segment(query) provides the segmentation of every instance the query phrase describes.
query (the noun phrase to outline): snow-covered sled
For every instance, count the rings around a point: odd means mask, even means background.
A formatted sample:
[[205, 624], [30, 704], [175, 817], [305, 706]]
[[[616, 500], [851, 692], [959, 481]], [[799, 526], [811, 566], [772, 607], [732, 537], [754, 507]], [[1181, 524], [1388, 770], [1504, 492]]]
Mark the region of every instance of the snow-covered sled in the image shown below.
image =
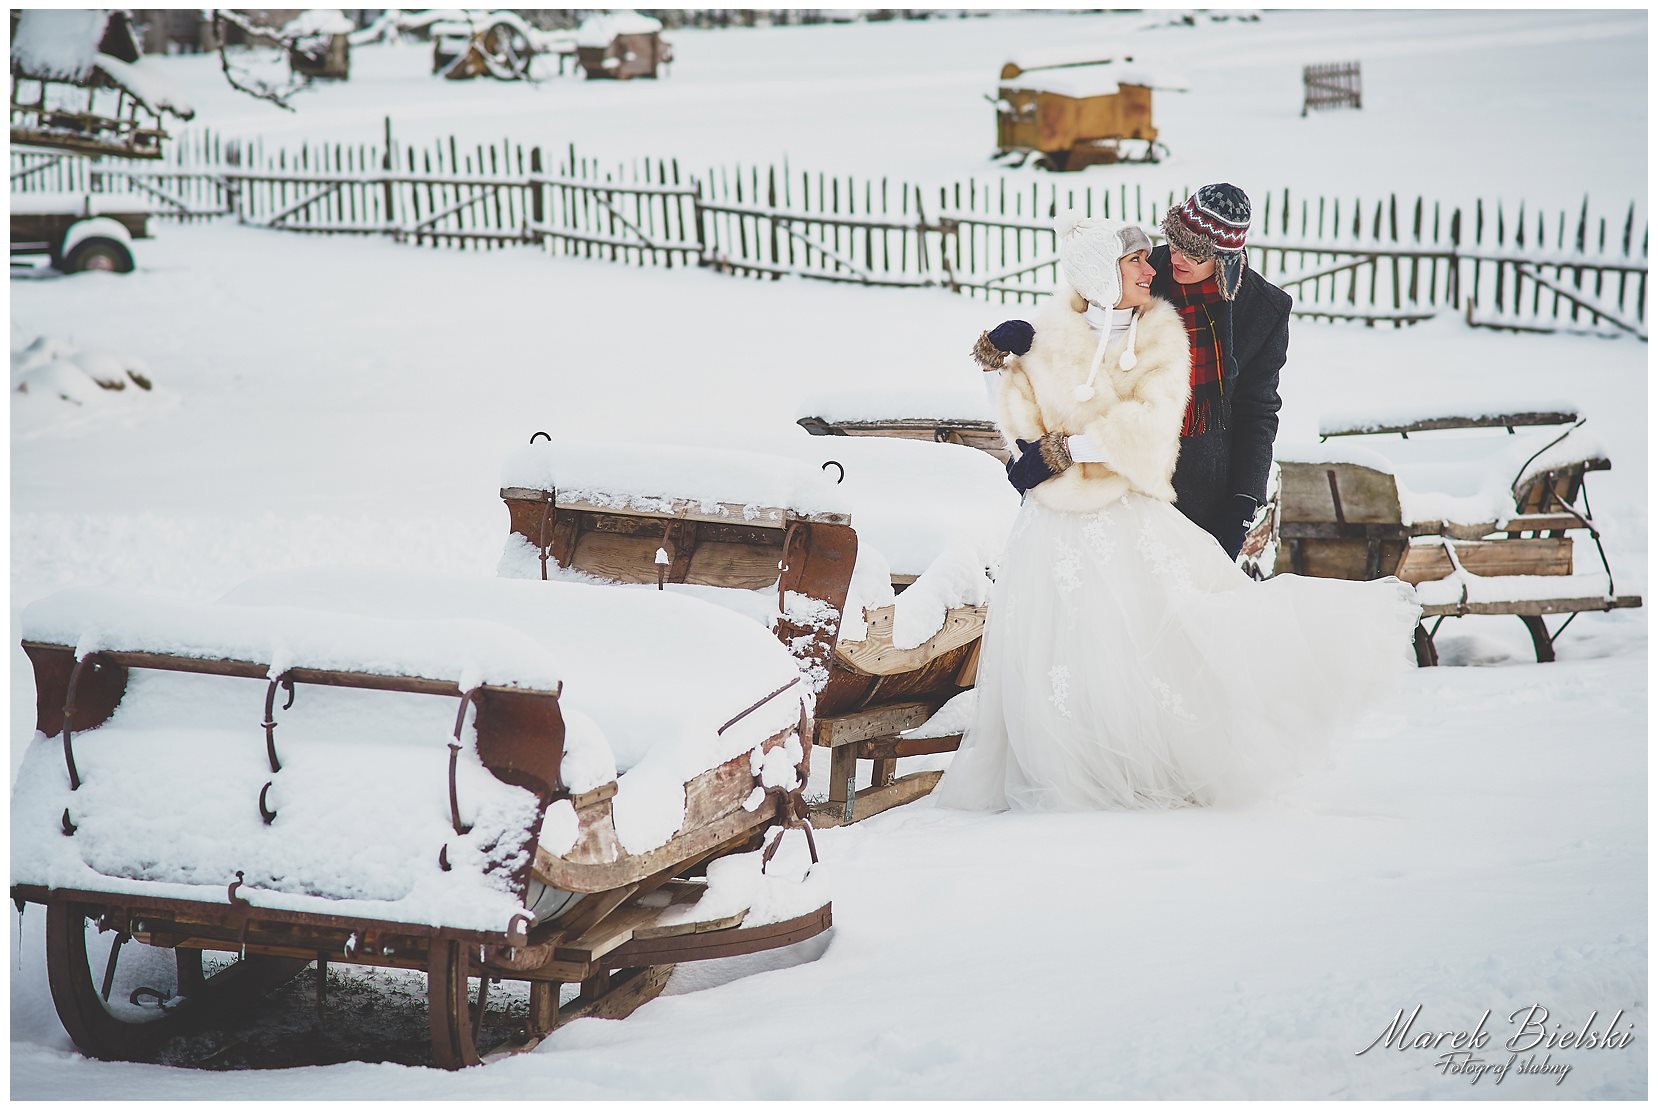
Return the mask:
[[[777, 828], [802, 824], [810, 701], [792, 656], [753, 622], [690, 597], [655, 597], [584, 586], [333, 571], [288, 573], [250, 581], [216, 604], [179, 604], [92, 590], [63, 591], [24, 611], [24, 647], [35, 669], [38, 732], [18, 771], [12, 809], [12, 897], [45, 905], [50, 989], [67, 1032], [88, 1055], [142, 1060], [173, 1032], [226, 1002], [240, 1007], [312, 963], [344, 962], [427, 972], [433, 1063], [454, 1069], [482, 1059], [478, 1036], [491, 980], [528, 981], [531, 1001], [521, 1049], [575, 1015], [622, 1016], [661, 990], [672, 964], [791, 945], [831, 925], [825, 878], [806, 837]], [[241, 958], [206, 976], [203, 952]], [[561, 985], [580, 984], [580, 995], [560, 1007]]]
[[[1529, 630], [1538, 662], [1553, 660], [1553, 642], [1565, 625], [1549, 631], [1545, 616], [1617, 609], [1642, 605], [1640, 596], [1619, 594], [1586, 498], [1586, 475], [1612, 466], [1606, 454], [1573, 414], [1563, 412], [1476, 416], [1446, 416], [1391, 423], [1326, 422], [1325, 436], [1376, 434], [1398, 437], [1277, 447], [1282, 487], [1276, 508], [1278, 572], [1366, 580], [1392, 574], [1415, 585], [1425, 621], [1417, 636], [1418, 661], [1425, 667], [1438, 662], [1433, 638], [1445, 618], [1477, 614], [1518, 616]], [[1579, 536], [1593, 542], [1600, 569], [1586, 573], [1575, 571], [1575, 550]], [[1515, 428], [1542, 426], [1519, 435]]]
[[[777, 454], [629, 445], [620, 451], [582, 443], [535, 442], [512, 453], [503, 470], [501, 495], [510, 512], [510, 532], [499, 569], [503, 575], [668, 587], [719, 602], [772, 629], [803, 667], [814, 698], [814, 742], [831, 751], [828, 804], [814, 811], [820, 824], [850, 822], [922, 796], [937, 782], [937, 771], [895, 777], [897, 759], [955, 750], [961, 730], [920, 729], [974, 682], [992, 564], [1019, 503], [998, 464], [983, 453], [953, 445], [873, 438], [830, 442], [799, 437], [783, 441]], [[856, 789], [859, 760], [871, 761], [869, 788]]]

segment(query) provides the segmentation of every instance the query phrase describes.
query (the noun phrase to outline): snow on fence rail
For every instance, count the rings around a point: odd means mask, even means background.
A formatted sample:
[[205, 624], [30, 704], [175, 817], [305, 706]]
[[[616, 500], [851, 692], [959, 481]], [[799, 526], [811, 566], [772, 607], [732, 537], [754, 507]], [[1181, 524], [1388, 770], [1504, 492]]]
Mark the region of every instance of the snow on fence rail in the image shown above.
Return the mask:
[[[782, 167], [730, 166], [687, 173], [675, 159], [647, 159], [608, 169], [568, 148], [555, 154], [509, 142], [463, 149], [453, 137], [422, 148], [392, 142], [389, 125], [384, 145], [315, 144], [271, 151], [202, 131], [187, 132], [160, 165], [128, 166], [14, 149], [11, 158], [13, 192], [80, 190], [140, 193], [166, 218], [190, 221], [230, 216], [245, 224], [312, 233], [386, 235], [420, 245], [485, 249], [535, 242], [551, 253], [654, 266], [703, 266], [749, 277], [797, 276], [881, 286], [938, 286], [1003, 303], [1033, 301], [1050, 290], [1058, 274], [1051, 215], [1060, 207], [1131, 220], [1151, 229], [1185, 191], [1153, 197], [1140, 188], [1076, 180], [970, 179], [931, 189], [886, 178], [827, 175]], [[1475, 325], [1521, 330], [1579, 330], [1646, 337], [1647, 227], [1633, 201], [1619, 218], [1592, 213], [1587, 196], [1577, 211], [1510, 210], [1476, 201], [1471, 209], [1422, 198], [1296, 197], [1286, 189], [1261, 196], [1250, 244], [1251, 265], [1296, 296], [1298, 315], [1401, 325], [1453, 310]]]

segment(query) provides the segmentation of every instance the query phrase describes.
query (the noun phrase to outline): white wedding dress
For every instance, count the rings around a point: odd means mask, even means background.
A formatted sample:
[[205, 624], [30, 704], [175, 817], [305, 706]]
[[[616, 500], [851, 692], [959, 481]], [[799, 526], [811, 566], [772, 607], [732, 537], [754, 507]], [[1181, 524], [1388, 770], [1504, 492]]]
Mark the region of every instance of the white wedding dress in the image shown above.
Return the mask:
[[1236, 567], [1217, 543], [1169, 503], [1131, 493], [1095, 513], [1067, 513], [1026, 499], [1016, 519], [991, 596], [978, 674], [975, 718], [935, 794], [943, 805], [966, 809], [1118, 809], [1232, 802], [1254, 797], [1322, 758], [1327, 738], [1413, 667], [1412, 638], [1419, 612], [1412, 589], [1394, 578], [1365, 583], [1286, 575], [1256, 583]]

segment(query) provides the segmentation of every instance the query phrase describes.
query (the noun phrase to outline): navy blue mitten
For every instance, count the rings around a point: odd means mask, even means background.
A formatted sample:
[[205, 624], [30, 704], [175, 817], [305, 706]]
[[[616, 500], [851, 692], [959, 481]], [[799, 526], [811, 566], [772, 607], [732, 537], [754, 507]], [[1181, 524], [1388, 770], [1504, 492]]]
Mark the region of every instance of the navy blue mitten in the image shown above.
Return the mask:
[[1022, 355], [1027, 354], [1032, 345], [1034, 334], [1034, 326], [1023, 320], [1009, 320], [1002, 323], [987, 333], [990, 342], [1000, 351], [1011, 354]]
[[1022, 494], [1068, 469], [1072, 464], [1064, 435], [1060, 433], [1048, 433], [1036, 441], [1015, 440], [1019, 454], [1010, 458], [1007, 467], [1009, 482]]

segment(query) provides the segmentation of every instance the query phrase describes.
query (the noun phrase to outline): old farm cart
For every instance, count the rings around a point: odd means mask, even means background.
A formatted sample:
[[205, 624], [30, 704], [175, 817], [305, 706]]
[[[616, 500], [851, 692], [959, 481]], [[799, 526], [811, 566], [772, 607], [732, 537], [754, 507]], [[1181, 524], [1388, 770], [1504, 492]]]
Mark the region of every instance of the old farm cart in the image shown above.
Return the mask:
[[[24, 615], [25, 650], [35, 670], [38, 736], [25, 755], [14, 800], [13, 900], [45, 905], [49, 986], [65, 1028], [81, 1051], [100, 1058], [147, 1060], [175, 1033], [209, 1022], [223, 1005], [243, 1009], [314, 961], [320, 989], [330, 962], [426, 973], [432, 1062], [447, 1069], [480, 1063], [490, 1051], [478, 1038], [492, 980], [528, 983], [530, 1012], [521, 1035], [499, 1051], [527, 1048], [578, 1015], [622, 1017], [660, 991], [673, 964], [791, 945], [829, 928], [828, 896], [771, 857], [802, 805], [783, 764], [804, 769], [801, 738], [809, 726], [796, 681], [750, 698], [747, 689], [796, 672], [789, 656], [760, 628], [747, 639], [700, 629], [690, 602], [609, 593], [589, 612], [589, 588], [348, 573], [342, 578], [297, 572], [265, 585], [265, 602], [286, 598], [298, 608], [241, 602], [189, 607], [92, 591], [49, 597]], [[590, 646], [567, 687], [532, 647], [538, 638], [608, 620], [691, 634], [713, 658], [747, 654], [771, 669], [745, 677], [740, 698], [683, 699], [672, 709], [698, 745], [683, 787], [681, 817], [640, 844], [612, 807], [628, 778], [605, 761], [650, 737], [624, 736], [613, 701], [593, 680], [611, 665]], [[713, 866], [755, 870], [771, 897], [767, 916], [731, 903], [700, 912]], [[101, 636], [98, 650], [76, 654], [92, 610], [121, 613], [123, 634]], [[628, 657], [628, 681], [650, 683], [672, 660]], [[411, 641], [431, 637], [419, 667], [384, 665]], [[405, 731], [369, 742], [357, 735], [383, 719]], [[129, 725], [132, 714], [165, 714], [161, 731]], [[209, 976], [203, 953], [240, 957]], [[517, 625], [453, 617], [482, 612]], [[581, 985], [561, 1007], [559, 988]]]

